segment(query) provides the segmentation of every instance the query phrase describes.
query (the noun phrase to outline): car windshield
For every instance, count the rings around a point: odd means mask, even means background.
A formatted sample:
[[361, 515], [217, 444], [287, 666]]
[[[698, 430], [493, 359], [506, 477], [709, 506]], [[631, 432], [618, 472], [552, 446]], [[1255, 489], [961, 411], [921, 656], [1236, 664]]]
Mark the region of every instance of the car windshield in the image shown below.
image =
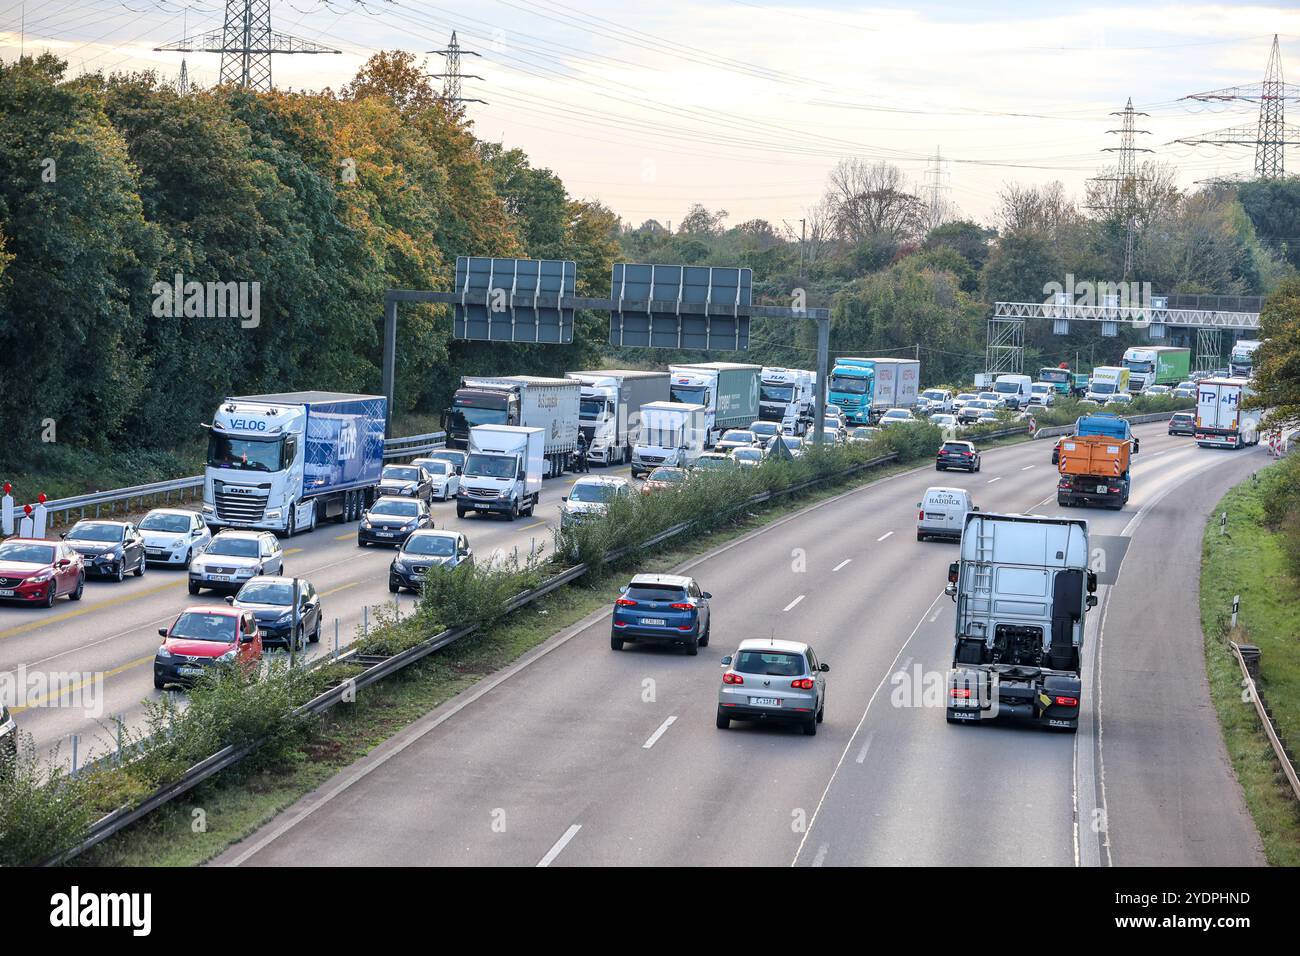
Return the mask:
[[370, 508], [370, 515], [388, 515], [400, 517], [417, 517], [419, 513], [419, 504], [415, 501], [381, 500]]
[[500, 455], [471, 454], [466, 461], [464, 472], [469, 477], [514, 478], [516, 471], [516, 462], [514, 458]]
[[404, 554], [410, 555], [448, 557], [454, 555], [456, 548], [455, 539], [446, 535], [421, 535], [417, 534], [408, 539], [402, 550]]
[[908, 412], [901, 410], [890, 410], [885, 414], [884, 418], [897, 419], [907, 419], [911, 417]]
[[381, 478], [384, 479], [406, 481], [418, 481], [418, 471], [415, 467], [405, 466], [387, 466], [382, 470]]
[[757, 449], [751, 448], [741, 448], [736, 450], [732, 453], [732, 457], [737, 460], [748, 461], [762, 461], [762, 452]]
[[449, 462], [438, 460], [440, 461], [428, 461], [423, 465], [430, 474], [438, 476], [445, 476], [450, 474], [452, 470], [452, 466]]
[[1036, 383], [1031, 386], [1031, 388], [1034, 393], [1044, 393], [1050, 391], [1050, 386], [1044, 384]]
[[873, 429], [866, 427], [858, 427], [852, 432], [852, 436], [856, 438], [870, 438], [874, 433]]
[[733, 466], [734, 462], [729, 457], [701, 456], [696, 462], [696, 467], [707, 470], [714, 470]]
[[188, 611], [181, 614], [169, 633], [169, 638], [210, 641], [228, 644], [235, 642], [238, 618], [232, 615]]
[[748, 444], [753, 442], [755, 436], [752, 432], [740, 430], [733, 430], [724, 434], [723, 440], [726, 441]]
[[996, 392], [981, 392], [978, 397], [980, 401], [993, 401], [995, 402], [1000, 398]]
[[968, 402], [973, 400], [977, 398], [976, 394], [970, 393], [961, 393], [955, 397], [956, 399], [961, 401]]
[[207, 550], [206, 554], [222, 556], [258, 557], [258, 543], [255, 539], [245, 538], [224, 537], [218, 535]]
[[454, 466], [462, 466], [466, 458], [466, 453], [462, 451], [436, 451], [429, 454], [429, 460], [442, 460], [450, 462]]
[[973, 450], [967, 443], [961, 442], [946, 442], [943, 446], [943, 452], [948, 453], [967, 453]]
[[832, 375], [830, 379], [830, 391], [847, 394], [866, 394], [868, 386], [868, 379], [844, 375]]
[[123, 541], [124, 527], [117, 525], [102, 523], [77, 523], [68, 534], [68, 539], [97, 542], [118, 542]]
[[942, 401], [945, 396], [941, 390], [930, 389], [932, 390], [927, 390], [921, 393], [924, 398]]
[[684, 602], [687, 598], [686, 590], [679, 585], [657, 584], [650, 583], [638, 584], [630, 584], [623, 596], [634, 601]]
[[767, 676], [779, 676], [790, 677], [802, 675], [806, 668], [806, 661], [802, 655], [794, 653], [772, 651], [742, 650], [737, 653], [732, 667], [737, 672]]
[[139, 526], [141, 530], [150, 531], [157, 531], [175, 533], [183, 533], [189, 530], [191, 525], [191, 518], [185, 515], [169, 514], [159, 514], [155, 513], [146, 516]]
[[751, 426], [750, 430], [752, 434], [762, 437], [772, 437], [777, 433], [778, 427], [776, 423], [756, 423]]
[[569, 494], [570, 501], [590, 503], [603, 503], [611, 501], [616, 493], [616, 486], [610, 483], [598, 482], [585, 483], [579, 482], [572, 487]]
[[209, 437], [208, 462], [209, 467], [268, 472], [282, 470], [283, 437], [268, 439], [243, 438], [212, 432]]
[[53, 563], [55, 552], [53, 546], [15, 542], [8, 542], [0, 545], [0, 561], [7, 561], [47, 565]]
[[1122, 393], [1118, 393], [1112, 396], [1111, 401], [1122, 403], [1130, 402], [1132, 400], [1130, 395]]
[[1020, 392], [1020, 384], [1013, 382], [999, 382], [995, 384], [995, 391], [1000, 394], [1014, 394]]
[[931, 417], [931, 422], [934, 424], [950, 424], [955, 421], [955, 417], [948, 414], [939, 414]]
[[1177, 413], [1173, 415], [1173, 419], [1177, 421], [1184, 422], [1193, 420], [1194, 416], [1190, 413]]
[[652, 471], [647, 480], [661, 482], [679, 482], [684, 480], [685, 474], [678, 470], [660, 468]]
[[1092, 384], [1091, 389], [1095, 394], [1110, 394], [1116, 392], [1116, 385], [1109, 383], [1104, 383], [1096, 382]]
[[293, 589], [291, 584], [280, 582], [267, 582], [251, 581], [243, 586], [237, 595], [237, 600], [241, 602], [281, 606], [291, 606]]

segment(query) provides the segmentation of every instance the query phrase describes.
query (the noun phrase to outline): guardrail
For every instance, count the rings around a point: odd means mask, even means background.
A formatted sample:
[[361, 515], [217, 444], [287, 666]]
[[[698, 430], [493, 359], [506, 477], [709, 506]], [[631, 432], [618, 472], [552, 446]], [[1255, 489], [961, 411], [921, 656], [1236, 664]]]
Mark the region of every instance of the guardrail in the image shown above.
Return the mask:
[[1272, 748], [1297, 801], [1300, 802], [1300, 777], [1278, 735], [1262, 696], [1256, 685], [1254, 678], [1243, 657], [1240, 646], [1237, 642], [1229, 641], [1230, 646], [1243, 674], [1243, 680]]
[[[134, 504], [136, 509], [144, 509], [147, 502], [151, 506], [166, 506], [174, 501], [178, 503], [195, 500], [201, 495], [204, 478], [200, 475], [58, 499], [46, 500], [47, 521], [53, 526], [68, 520], [67, 516], [75, 511], [78, 519], [87, 517], [88, 510], [93, 509], [93, 517], [101, 517], [103, 508], [107, 507], [109, 515], [115, 514], [120, 504], [124, 513], [130, 513]], [[446, 434], [442, 431], [384, 440], [383, 460], [415, 457], [444, 446]], [[17, 511], [22, 512], [22, 506], [18, 506]]]
[[[79, 843], [44, 862], [48, 866], [63, 864], [90, 849], [256, 751], [264, 741], [258, 740], [226, 747], [189, 768], [177, 780], [163, 786], [135, 806], [124, 806], [95, 821]], [[477, 630], [477, 624], [447, 629], [414, 646], [374, 664], [291, 711], [289, 719], [324, 714], [360, 689], [395, 673]], [[895, 452], [854, 465], [843, 471], [811, 478], [775, 492], [762, 492], [736, 504], [729, 511], [739, 511], [835, 478], [841, 478], [898, 459]], [[505, 613], [510, 613], [589, 573], [590, 565], [582, 563], [556, 573], [534, 588], [520, 593], [504, 604]], [[670, 527], [643, 542], [614, 549], [605, 555], [605, 561], [618, 560], [637, 550], [656, 545], [688, 530], [697, 523], [689, 520]], [[322, 658], [314, 666], [323, 666], [326, 659]]]

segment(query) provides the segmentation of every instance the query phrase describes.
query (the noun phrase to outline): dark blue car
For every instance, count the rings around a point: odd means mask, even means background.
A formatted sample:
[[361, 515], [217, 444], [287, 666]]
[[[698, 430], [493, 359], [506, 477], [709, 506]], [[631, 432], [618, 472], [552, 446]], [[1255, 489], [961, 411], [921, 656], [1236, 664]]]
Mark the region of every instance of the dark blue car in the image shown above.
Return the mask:
[[709, 593], [702, 591], [694, 579], [686, 576], [659, 574], [639, 574], [623, 589], [614, 607], [611, 634], [611, 648], [622, 651], [625, 642], [636, 641], [667, 643], [684, 646], [688, 655], [697, 655], [698, 648], [708, 646], [710, 633]]

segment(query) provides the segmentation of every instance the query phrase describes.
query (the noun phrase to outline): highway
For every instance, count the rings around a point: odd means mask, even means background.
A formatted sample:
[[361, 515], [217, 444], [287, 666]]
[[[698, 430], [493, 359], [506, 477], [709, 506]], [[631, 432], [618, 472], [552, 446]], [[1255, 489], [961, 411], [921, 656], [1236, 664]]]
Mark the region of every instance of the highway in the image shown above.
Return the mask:
[[[64, 694], [38, 693], [12, 709], [22, 731], [33, 736], [39, 753], [67, 766], [71, 759], [71, 734], [79, 735], [78, 762], [82, 766], [90, 755], [103, 755], [116, 745], [116, 730], [110, 719], [119, 715], [132, 730], [143, 726], [144, 701], [172, 693], [183, 703], [184, 692], [154, 690], [151, 663], [160, 641], [158, 628], [170, 625], [182, 608], [193, 604], [222, 604], [225, 595], [204, 591], [197, 597], [187, 594], [187, 573], [177, 568], [151, 567], [142, 578], [129, 577], [121, 583], [90, 578], [81, 603], [60, 599], [52, 610], [10, 605], [0, 607], [0, 672], [33, 675], [60, 674]], [[357, 548], [355, 522], [327, 525], [282, 541], [287, 572], [309, 579], [321, 595], [325, 624], [320, 644], [306, 646], [309, 658], [332, 652], [337, 619], [340, 649], [350, 644], [379, 607], [396, 603], [405, 614], [415, 607], [416, 595], [389, 593], [387, 571], [394, 549], [373, 546]], [[434, 527], [464, 530], [480, 563], [517, 549], [523, 559], [531, 548], [550, 550], [560, 500], [577, 476], [569, 475], [545, 483], [536, 515], [512, 523], [500, 518], [456, 517], [454, 501], [433, 503]], [[627, 466], [592, 471], [596, 474], [628, 476]]]
[[[427, 715], [217, 858], [218, 865], [792, 865], [929, 864], [1002, 865], [1263, 864], [1262, 849], [1228, 762], [1206, 689], [1195, 583], [1204, 517], [1222, 491], [1265, 463], [1262, 451], [1223, 452], [1201, 449], [1156, 425], [1140, 426], [1132, 499], [1122, 512], [1056, 508], [1048, 441], [985, 451], [981, 474], [936, 474], [929, 465], [851, 491], [769, 524], [684, 566], [713, 594], [712, 644], [696, 658], [649, 646], [610, 651], [608, 610], [599, 611], [525, 655], [516, 664]], [[926, 681], [942, 682], [951, 658], [953, 604], [942, 592], [955, 545], [915, 542], [915, 506], [926, 486], [967, 486], [982, 510], [1084, 515], [1095, 534], [1129, 545], [1115, 585], [1102, 585], [1098, 609], [1090, 613], [1083, 718], [1077, 736], [1004, 725], [949, 726], [939, 697], [926, 701]], [[829, 667], [825, 724], [813, 739], [793, 729], [736, 723], [726, 732], [713, 726], [720, 659], [747, 637], [806, 638]]]

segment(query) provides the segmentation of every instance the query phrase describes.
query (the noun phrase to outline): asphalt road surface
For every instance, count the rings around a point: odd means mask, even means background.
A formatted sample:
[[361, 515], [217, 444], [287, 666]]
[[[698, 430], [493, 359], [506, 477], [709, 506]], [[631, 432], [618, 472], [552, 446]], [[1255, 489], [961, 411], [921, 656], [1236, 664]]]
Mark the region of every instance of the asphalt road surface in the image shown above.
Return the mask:
[[[170, 625], [182, 608], [198, 604], [222, 604], [225, 595], [207, 591], [190, 597], [184, 570], [152, 566], [142, 578], [129, 577], [121, 583], [90, 578], [81, 603], [60, 599], [53, 610], [0, 605], [0, 670], [36, 692], [11, 708], [21, 730], [34, 736], [38, 752], [66, 765], [71, 762], [72, 735], [78, 735], [78, 765], [84, 765], [88, 757], [108, 753], [116, 746], [117, 730], [111, 718], [120, 717], [132, 731], [142, 729], [146, 701], [172, 693], [183, 704], [184, 692], [154, 690], [152, 680], [152, 659], [160, 641], [158, 628]], [[380, 606], [397, 604], [404, 614], [414, 609], [417, 596], [404, 592], [393, 596], [387, 589], [387, 571], [395, 549], [372, 546], [358, 549], [354, 523], [330, 524], [283, 541], [286, 572], [311, 580], [321, 597], [325, 624], [320, 644], [307, 646], [308, 658], [333, 652], [336, 622], [340, 649], [351, 643]], [[568, 475], [544, 482], [541, 501], [533, 517], [511, 522], [496, 517], [456, 517], [454, 502], [433, 504], [435, 528], [464, 530], [479, 562], [518, 550], [522, 560], [532, 548], [550, 549], [560, 501], [577, 476]], [[592, 474], [628, 476], [627, 466], [593, 470]], [[63, 692], [41, 692], [42, 686], [62, 688]]]
[[[769, 525], [687, 565], [713, 597], [712, 645], [695, 658], [652, 646], [610, 651], [608, 610], [597, 612], [475, 688], [427, 715], [218, 858], [222, 865], [771, 865], [962, 864], [973, 865], [1262, 864], [1262, 850], [1227, 760], [1206, 687], [1196, 606], [1199, 541], [1207, 511], [1222, 491], [1265, 463], [1263, 452], [1199, 450], [1189, 439], [1167, 437], [1162, 424], [1141, 427], [1132, 498], [1125, 510], [1057, 509], [1047, 441], [985, 451], [980, 475], [936, 474], [929, 466], [885, 479]], [[1090, 623], [1084, 718], [1077, 736], [1005, 725], [949, 726], [938, 694], [926, 695], [927, 680], [941, 687], [951, 656], [953, 603], [942, 593], [954, 545], [914, 541], [915, 506], [926, 486], [969, 487], [982, 510], [1084, 515], [1097, 536], [1132, 536], [1115, 584], [1102, 586]], [[807, 639], [830, 666], [825, 722], [814, 739], [795, 729], [739, 723], [724, 732], [714, 726], [719, 664], [744, 638], [768, 636]]]

